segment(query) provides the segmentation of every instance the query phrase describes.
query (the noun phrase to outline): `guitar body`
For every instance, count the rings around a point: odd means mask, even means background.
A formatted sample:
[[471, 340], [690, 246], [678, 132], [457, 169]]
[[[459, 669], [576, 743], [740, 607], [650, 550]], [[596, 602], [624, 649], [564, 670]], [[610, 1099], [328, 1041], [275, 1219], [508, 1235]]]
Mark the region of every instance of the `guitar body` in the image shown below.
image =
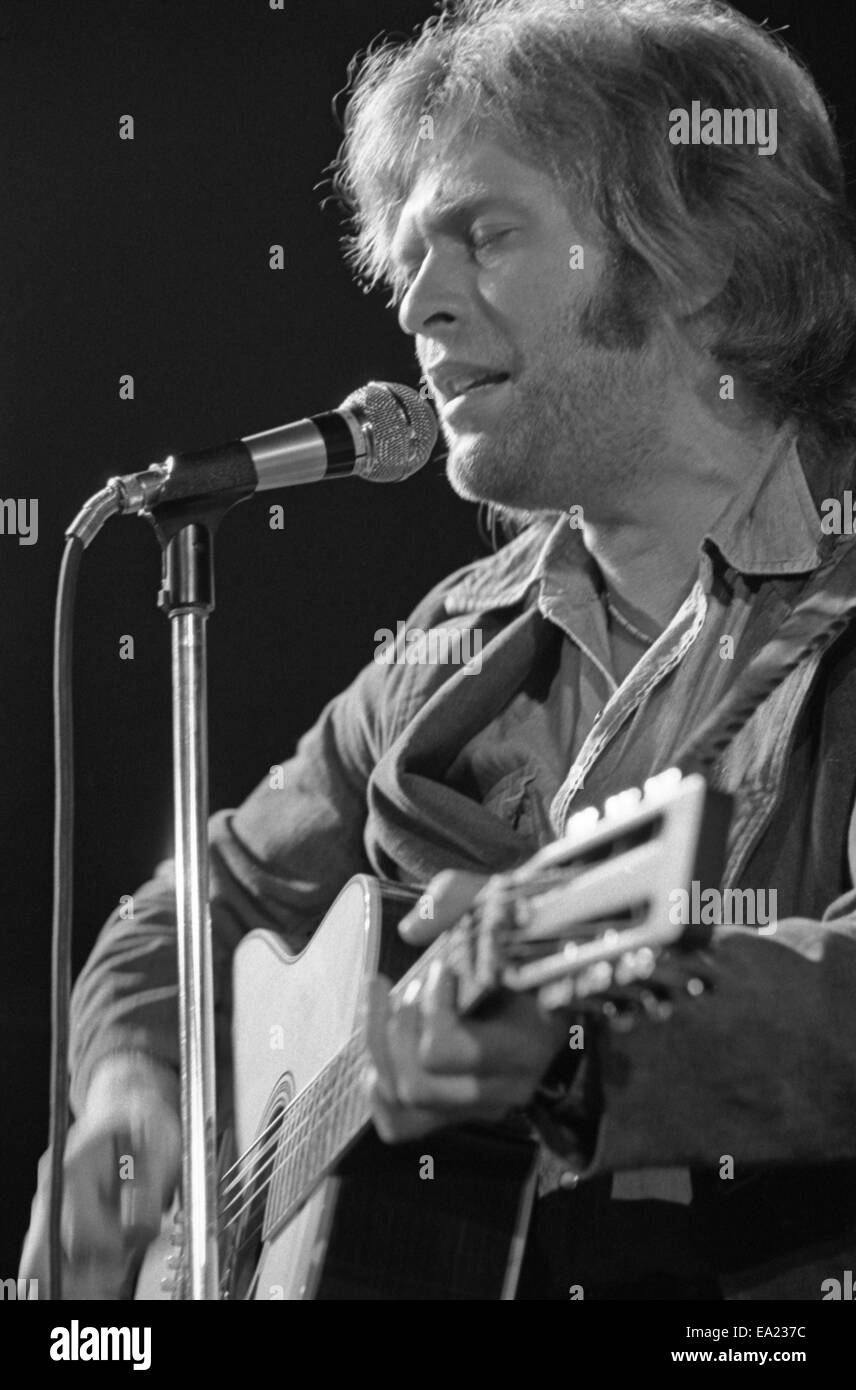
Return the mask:
[[[524, 1129], [474, 1126], [427, 1136], [415, 1144], [384, 1146], [371, 1130], [358, 1139], [333, 1174], [323, 1180], [297, 1213], [265, 1239], [247, 1237], [264, 1223], [267, 1187], [254, 1204], [251, 1199], [234, 1235], [241, 1255], [223, 1247], [230, 1286], [223, 1296], [250, 1299], [513, 1299], [531, 1206], [535, 1147]], [[397, 923], [417, 895], [360, 875], [348, 882], [305, 949], [294, 957], [272, 932], [251, 932], [236, 951], [233, 970], [234, 1139], [237, 1154], [245, 1154], [275, 1117], [309, 1084], [356, 1032], [365, 980], [380, 971], [396, 980], [419, 956], [398, 938]], [[163, 1236], [148, 1253], [137, 1286], [137, 1299], [164, 1298], [165, 1255], [173, 1248]]]

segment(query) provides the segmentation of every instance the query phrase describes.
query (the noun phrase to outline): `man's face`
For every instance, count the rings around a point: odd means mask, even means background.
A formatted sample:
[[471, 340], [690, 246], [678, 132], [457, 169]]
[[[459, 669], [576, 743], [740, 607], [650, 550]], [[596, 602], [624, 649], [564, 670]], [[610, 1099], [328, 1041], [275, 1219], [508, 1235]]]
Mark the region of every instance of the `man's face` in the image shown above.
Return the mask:
[[[598, 345], [597, 299], [607, 287], [605, 247], [597, 244], [594, 223], [571, 215], [550, 175], [512, 156], [492, 140], [480, 139], [448, 146], [421, 171], [404, 206], [392, 242], [392, 264], [408, 287], [399, 308], [402, 329], [415, 337], [419, 364], [431, 384], [448, 447], [448, 474], [460, 496], [515, 507], [562, 510], [576, 503], [597, 511], [606, 489], [627, 488], [642, 477], [654, 444], [664, 376], [650, 349]], [[580, 321], [588, 305], [594, 314]]]

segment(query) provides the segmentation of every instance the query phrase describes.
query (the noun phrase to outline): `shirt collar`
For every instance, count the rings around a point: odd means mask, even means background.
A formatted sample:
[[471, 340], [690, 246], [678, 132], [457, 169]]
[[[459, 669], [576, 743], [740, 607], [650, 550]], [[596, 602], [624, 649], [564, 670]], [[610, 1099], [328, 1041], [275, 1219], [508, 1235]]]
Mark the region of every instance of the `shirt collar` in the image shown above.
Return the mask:
[[[706, 534], [700, 546], [700, 572], [709, 588], [709, 548], [713, 546], [730, 566], [742, 574], [776, 576], [812, 572], [822, 563], [822, 525], [801, 465], [793, 427], [783, 427], [774, 440], [768, 467], [755, 472], [745, 486], [737, 491]], [[554, 512], [535, 521], [497, 553], [478, 562], [446, 593], [445, 608], [450, 616], [518, 605], [536, 584], [542, 601], [545, 588], [554, 589], [558, 581], [566, 585], [572, 573], [591, 575], [592, 560], [585, 548], [581, 531], [572, 527], [564, 514], [557, 521]]]
[[774, 441], [767, 468], [753, 475], [744, 488], [735, 493], [715, 523], [706, 534], [702, 547], [708, 542], [715, 546], [723, 557], [737, 572], [756, 576], [807, 573], [818, 568], [822, 560], [822, 539], [821, 520], [811, 494], [799, 456], [796, 437], [792, 427], [784, 427]]

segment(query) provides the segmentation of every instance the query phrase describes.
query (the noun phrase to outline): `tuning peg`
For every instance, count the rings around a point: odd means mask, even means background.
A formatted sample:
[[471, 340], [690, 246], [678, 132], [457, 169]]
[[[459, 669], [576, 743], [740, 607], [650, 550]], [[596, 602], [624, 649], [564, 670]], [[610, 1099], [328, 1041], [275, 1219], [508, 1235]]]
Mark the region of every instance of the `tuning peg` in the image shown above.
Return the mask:
[[567, 1007], [576, 999], [574, 983], [571, 979], [561, 979], [542, 986], [538, 991], [538, 1000], [542, 1008], [549, 1012], [556, 1011]]
[[578, 993], [583, 995], [603, 993], [607, 991], [613, 982], [613, 969], [611, 961], [602, 960], [591, 965], [582, 973], [578, 981]]
[[585, 834], [596, 827], [600, 818], [598, 807], [593, 806], [577, 812], [570, 817], [566, 824], [563, 839], [572, 839]]
[[620, 1009], [613, 1000], [606, 1000], [601, 1003], [600, 1012], [602, 1017], [612, 1030], [620, 1034], [626, 1034], [632, 1031], [636, 1023], [632, 1010], [628, 1008]]
[[683, 780], [683, 775], [678, 767], [672, 767], [646, 780], [643, 785], [644, 797], [653, 804], [659, 803], [669, 798], [676, 790]]
[[643, 795], [641, 789], [636, 787], [629, 787], [606, 799], [604, 805], [604, 812], [607, 817], [613, 816], [618, 817], [633, 811], [640, 804]]
[[658, 995], [653, 990], [643, 989], [638, 993], [638, 1001], [646, 1016], [653, 1022], [661, 1022], [666, 1021], [674, 1014], [674, 1009], [670, 1000]]
[[637, 980], [649, 978], [653, 974], [656, 964], [656, 957], [654, 951], [647, 947], [642, 947], [635, 951], [626, 952], [615, 962], [614, 973], [616, 983], [620, 986], [628, 985]]

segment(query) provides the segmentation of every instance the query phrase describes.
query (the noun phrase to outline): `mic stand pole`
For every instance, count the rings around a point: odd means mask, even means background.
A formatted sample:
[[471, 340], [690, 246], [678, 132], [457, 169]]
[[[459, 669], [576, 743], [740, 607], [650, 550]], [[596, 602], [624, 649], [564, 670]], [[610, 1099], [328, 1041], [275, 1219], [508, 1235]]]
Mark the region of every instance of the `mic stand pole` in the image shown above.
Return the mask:
[[229, 497], [167, 503], [144, 514], [151, 520], [163, 550], [163, 581], [157, 602], [171, 621], [175, 852], [181, 1076], [182, 1186], [184, 1262], [178, 1284], [183, 1296], [196, 1301], [219, 1299], [215, 1042], [207, 819], [209, 808], [206, 623], [214, 606], [213, 535], [223, 514], [252, 491], [236, 489]]

